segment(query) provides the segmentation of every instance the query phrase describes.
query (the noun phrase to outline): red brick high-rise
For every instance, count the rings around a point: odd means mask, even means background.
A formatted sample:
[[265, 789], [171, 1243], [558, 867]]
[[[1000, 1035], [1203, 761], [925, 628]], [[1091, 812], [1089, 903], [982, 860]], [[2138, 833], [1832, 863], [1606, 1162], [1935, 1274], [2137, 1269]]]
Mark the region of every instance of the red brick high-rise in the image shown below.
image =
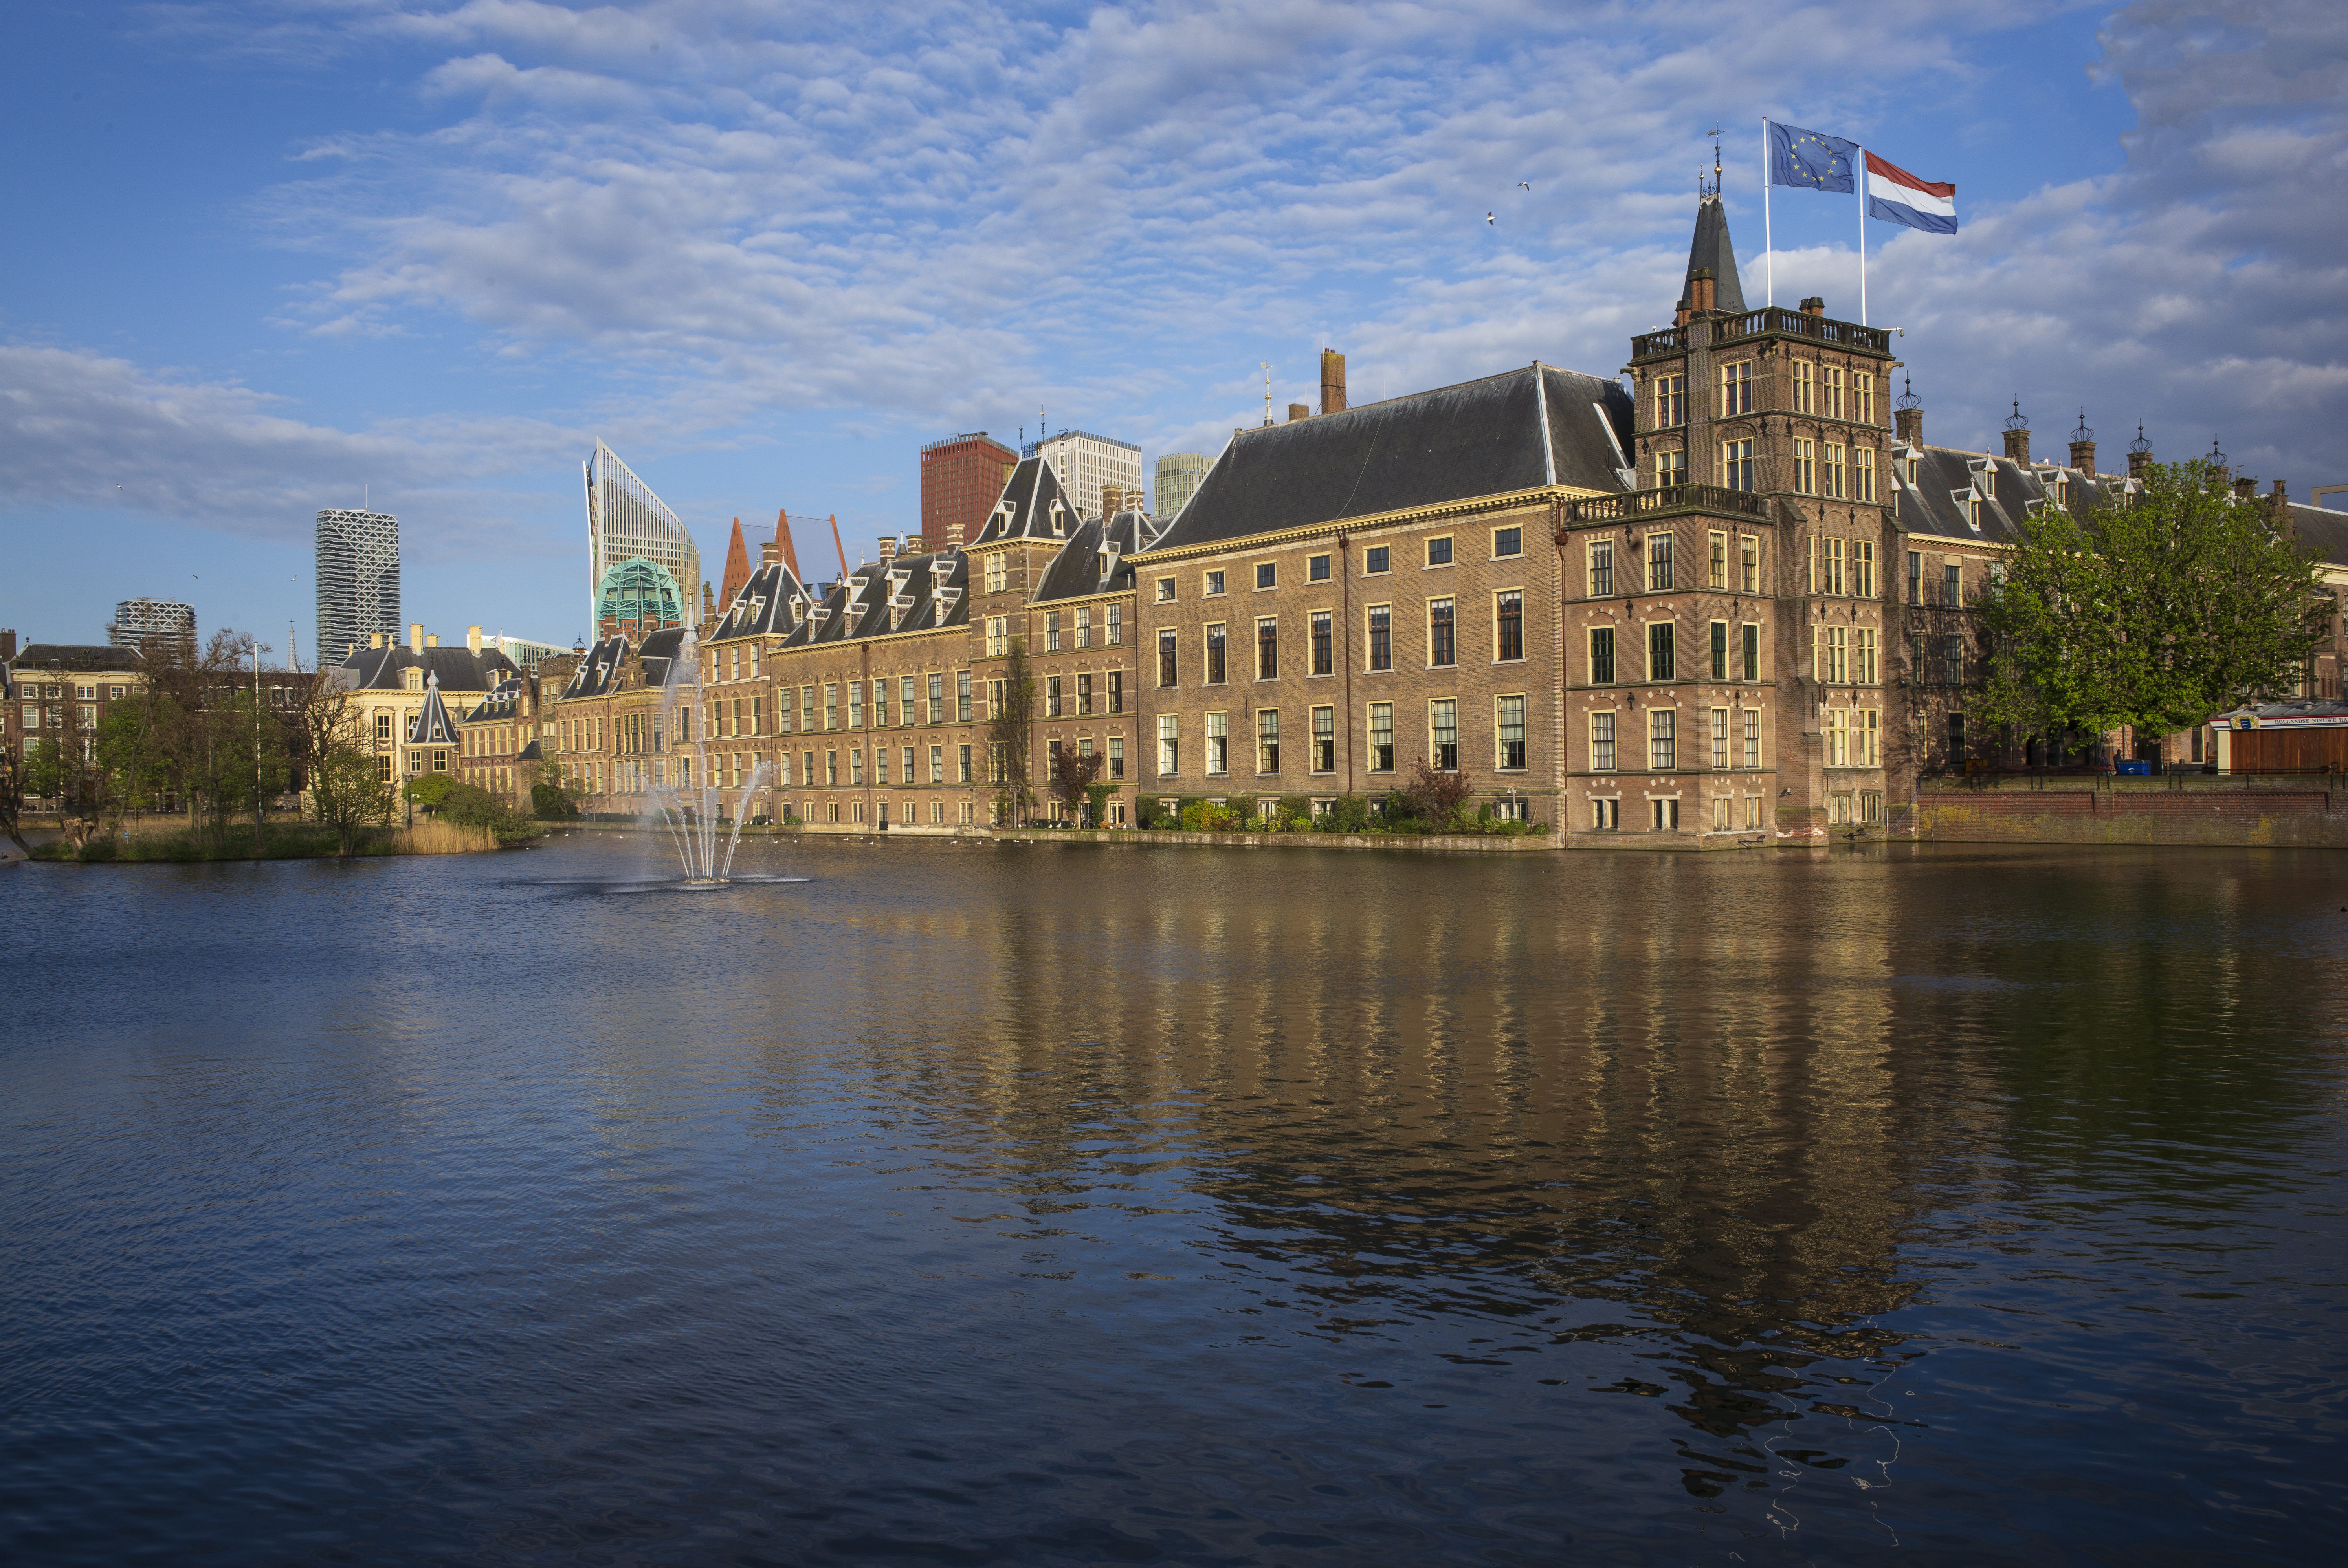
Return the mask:
[[1017, 453], [983, 432], [960, 434], [928, 444], [921, 450], [922, 532], [925, 548], [934, 552], [953, 543], [974, 541], [1019, 460]]

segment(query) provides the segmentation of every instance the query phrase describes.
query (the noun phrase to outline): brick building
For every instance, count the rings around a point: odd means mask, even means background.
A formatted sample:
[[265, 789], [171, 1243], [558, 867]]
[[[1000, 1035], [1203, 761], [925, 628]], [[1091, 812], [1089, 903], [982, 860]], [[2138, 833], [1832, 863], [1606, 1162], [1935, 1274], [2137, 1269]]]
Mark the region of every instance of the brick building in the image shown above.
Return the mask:
[[922, 546], [926, 550], [940, 550], [973, 538], [1019, 460], [1018, 453], [983, 432], [959, 434], [927, 445], [921, 449]]

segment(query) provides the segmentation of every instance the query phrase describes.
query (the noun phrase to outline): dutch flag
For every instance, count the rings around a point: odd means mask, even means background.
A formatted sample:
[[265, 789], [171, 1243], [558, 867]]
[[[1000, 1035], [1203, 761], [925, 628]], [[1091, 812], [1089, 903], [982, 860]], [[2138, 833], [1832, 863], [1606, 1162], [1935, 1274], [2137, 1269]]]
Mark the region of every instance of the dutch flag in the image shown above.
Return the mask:
[[1936, 233], [1955, 233], [1958, 229], [1953, 183], [1925, 181], [1870, 152], [1865, 154], [1869, 215], [1879, 219]]

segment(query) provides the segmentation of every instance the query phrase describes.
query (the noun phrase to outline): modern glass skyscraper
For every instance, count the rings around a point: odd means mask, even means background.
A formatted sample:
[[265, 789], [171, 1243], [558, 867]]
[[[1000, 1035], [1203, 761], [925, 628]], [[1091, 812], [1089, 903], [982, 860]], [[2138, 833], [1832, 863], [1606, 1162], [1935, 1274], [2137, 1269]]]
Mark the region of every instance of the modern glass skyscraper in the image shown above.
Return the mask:
[[1208, 457], [1200, 454], [1170, 454], [1159, 457], [1156, 465], [1154, 507], [1154, 516], [1161, 524], [1171, 522], [1199, 487], [1210, 465]]
[[337, 664], [353, 647], [366, 647], [370, 634], [378, 633], [396, 641], [400, 631], [401, 588], [398, 522], [395, 515], [332, 507], [316, 513], [315, 560], [317, 632], [315, 653], [322, 669]]
[[[599, 439], [592, 455], [583, 465], [591, 548], [590, 630], [599, 636], [609, 608], [616, 620], [663, 620], [671, 602], [675, 606], [670, 624], [682, 624], [695, 605], [701, 580], [697, 547], [680, 518]], [[661, 569], [658, 573], [623, 570], [633, 561]]]
[[118, 601], [113, 621], [108, 628], [109, 645], [147, 651], [159, 642], [169, 644], [192, 661], [196, 652], [197, 627], [194, 608], [181, 602], [138, 598]]

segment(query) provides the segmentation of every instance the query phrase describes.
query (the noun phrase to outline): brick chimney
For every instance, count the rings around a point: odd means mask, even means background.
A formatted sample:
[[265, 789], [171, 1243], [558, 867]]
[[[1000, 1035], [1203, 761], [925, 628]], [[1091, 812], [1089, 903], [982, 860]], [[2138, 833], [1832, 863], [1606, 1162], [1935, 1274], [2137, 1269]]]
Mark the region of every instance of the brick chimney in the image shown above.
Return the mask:
[[410, 652], [419, 654], [425, 646], [424, 626], [420, 623], [411, 623], [408, 629], [408, 645]]
[[2071, 434], [2070, 447], [2070, 466], [2086, 477], [2093, 477], [2096, 473], [2095, 456], [2096, 446], [2095, 432], [2085, 425], [2084, 413], [2082, 408], [2079, 424]]
[[2285, 481], [2278, 479], [2272, 482], [2270, 503], [2273, 524], [2278, 533], [2286, 539], [2296, 539], [2296, 518], [2291, 507]]
[[1823, 317], [1825, 313], [1825, 303], [1822, 296], [1811, 296], [1801, 301], [1800, 305], [1801, 313], [1814, 317]]
[[884, 566], [892, 560], [896, 553], [897, 542], [893, 536], [880, 536], [878, 541], [879, 561]]
[[13, 661], [16, 654], [17, 640], [16, 633], [12, 630], [0, 629], [0, 662]]
[[1288, 422], [1297, 422], [1309, 417], [1310, 410], [1306, 405], [1300, 403], [1291, 403], [1288, 406]]
[[767, 540], [760, 543], [760, 561], [762, 567], [778, 564], [781, 553], [779, 543], [773, 540]]
[[1900, 442], [1913, 447], [1921, 448], [1922, 445], [1921, 423], [1923, 411], [1921, 400], [1914, 395], [1910, 380], [1903, 376], [1903, 392], [1895, 402], [1895, 435]]
[[2256, 500], [2256, 482], [2253, 477], [2237, 477], [2233, 481], [2233, 493], [2237, 501], [2246, 504]]
[[2155, 459], [2152, 446], [2146, 437], [2140, 421], [2137, 437], [2129, 445], [2127, 472], [2130, 479], [2141, 479]]
[[440, 645], [437, 634], [427, 634], [425, 640], [426, 648], [437, 648]]
[[1325, 349], [1321, 354], [1321, 413], [1325, 415], [1345, 411], [1348, 407], [1346, 355], [1334, 350]]
[[468, 627], [467, 642], [469, 651], [477, 656], [482, 651], [482, 630], [478, 624]]
[[381, 632], [369, 632], [369, 651], [380, 651], [385, 645], [385, 634]]
[[1698, 315], [1712, 313], [1716, 309], [1717, 280], [1711, 269], [1698, 269], [1690, 274], [1688, 282], [1688, 302], [1691, 315]]
[[2030, 433], [2028, 418], [2019, 414], [2018, 398], [2013, 404], [2013, 413], [2004, 423], [2004, 455], [2010, 460], [2025, 466], [2030, 463]]

